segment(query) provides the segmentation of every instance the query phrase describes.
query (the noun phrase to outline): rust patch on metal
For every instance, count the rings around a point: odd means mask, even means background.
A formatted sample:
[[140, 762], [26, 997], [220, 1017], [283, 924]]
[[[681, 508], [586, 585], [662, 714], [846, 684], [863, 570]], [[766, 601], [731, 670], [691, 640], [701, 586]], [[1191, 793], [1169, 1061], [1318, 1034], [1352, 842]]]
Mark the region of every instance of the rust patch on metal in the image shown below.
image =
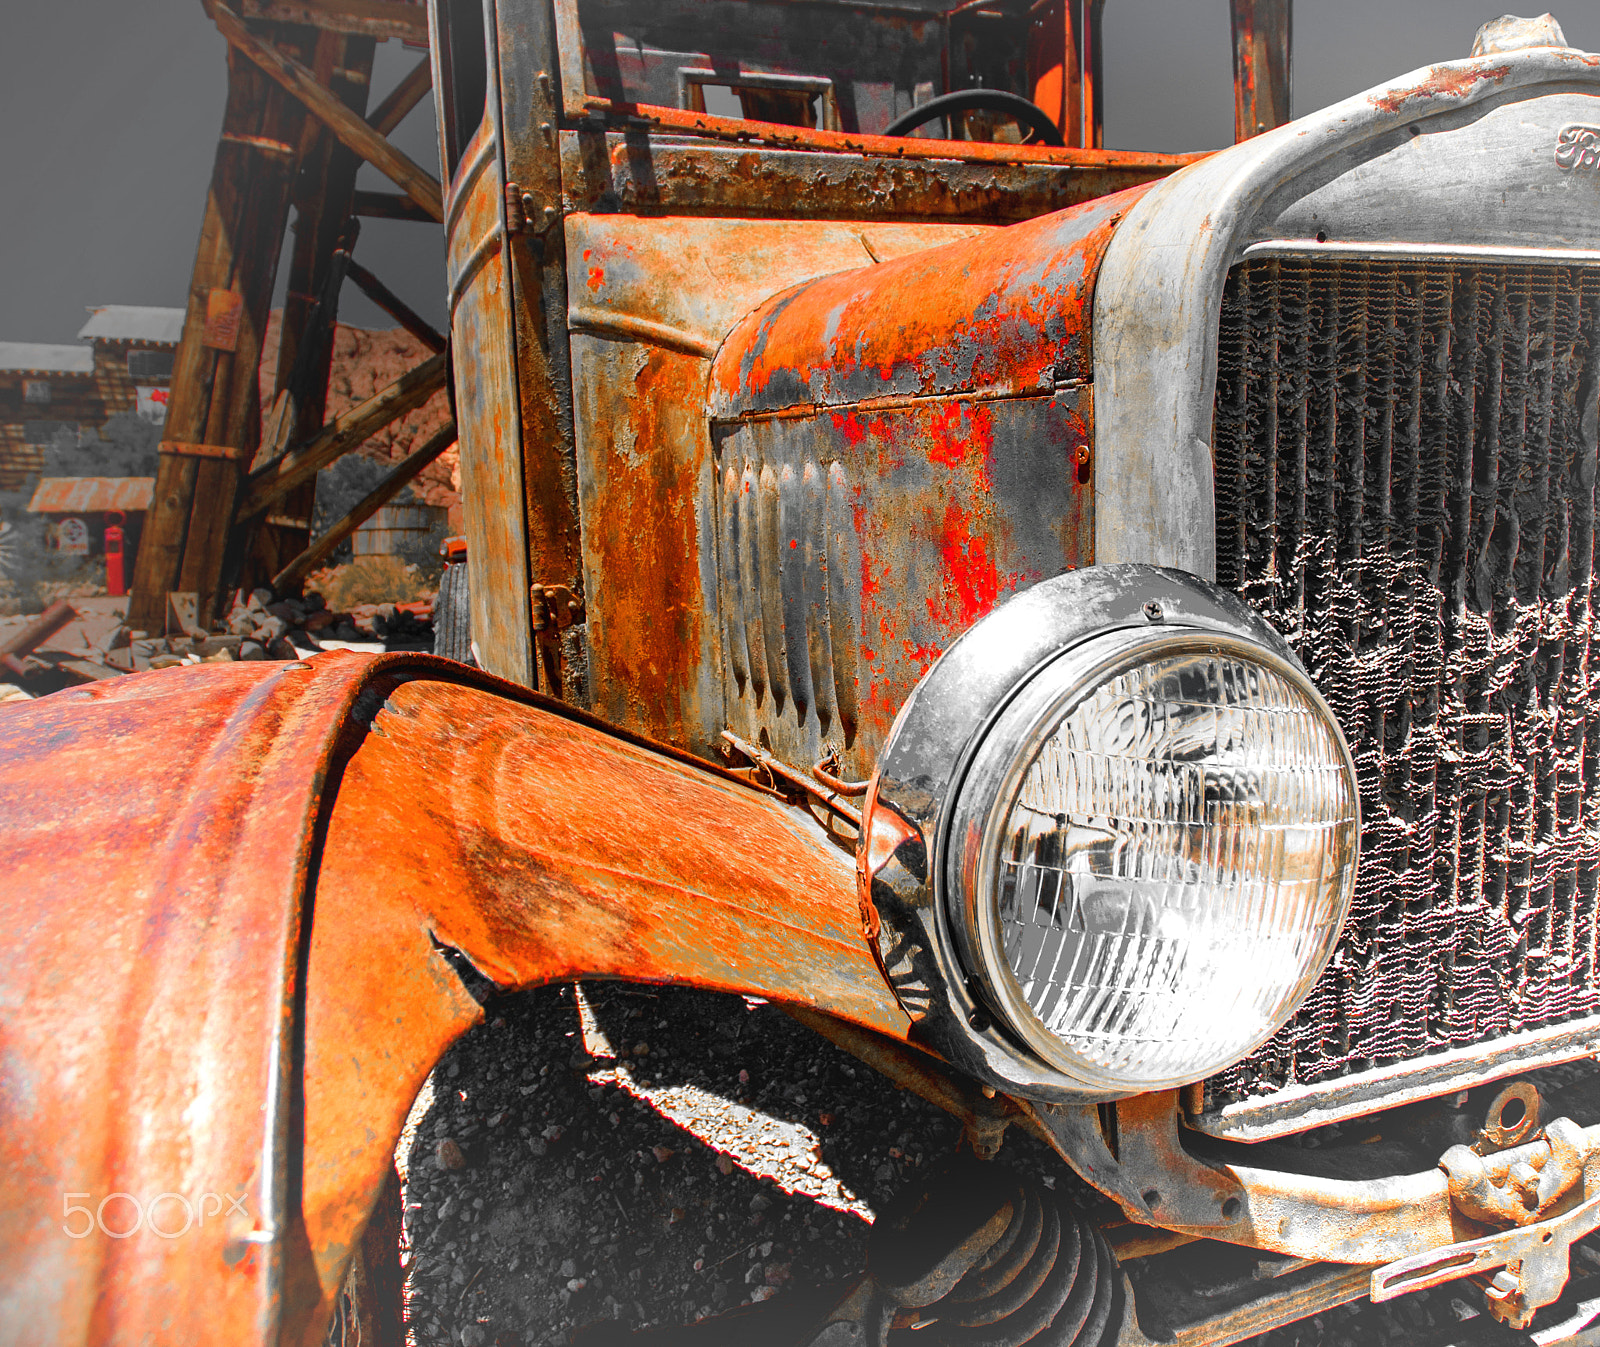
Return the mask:
[[1409, 104], [1433, 100], [1460, 100], [1470, 94], [1477, 85], [1487, 82], [1500, 83], [1510, 71], [1512, 67], [1508, 64], [1493, 67], [1459, 66], [1441, 66], [1433, 68], [1425, 79], [1410, 87], [1390, 90], [1370, 99], [1374, 106], [1386, 112], [1399, 113]]
[[[1087, 443], [1089, 398], [1081, 388], [1045, 397], [995, 399], [931, 398], [732, 423], [718, 441], [722, 494], [720, 551], [730, 719], [748, 739], [765, 730], [777, 755], [790, 762], [816, 761], [830, 745], [840, 749], [844, 772], [860, 777], [869, 773], [896, 714], [915, 683], [956, 636], [1011, 593], [1091, 559], [1092, 491], [1076, 464]], [[803, 487], [821, 483], [822, 508], [808, 511]]]
[[706, 366], [701, 359], [659, 347], [629, 345], [610, 357], [633, 367], [632, 380], [616, 377], [588, 382], [582, 395], [585, 449], [580, 480], [585, 518], [585, 595], [591, 639], [591, 689], [594, 708], [619, 725], [699, 748], [715, 715], [699, 705], [710, 604], [716, 603], [701, 574], [701, 551], [711, 547], [710, 522], [698, 507], [709, 475], [709, 445], [699, 404]]
[[985, 236], [935, 248], [876, 266], [819, 278], [767, 301], [732, 330], [713, 363], [710, 396], [713, 416], [727, 418], [806, 406], [851, 404], [874, 398], [960, 392], [1012, 395], [1035, 393], [1090, 374], [1089, 329], [1094, 276], [1117, 223], [1148, 184]]
[[[289, 664], [206, 666], [129, 677], [7, 710], [0, 737], [14, 797], [0, 851], [30, 956], [7, 965], [6, 1162], [0, 1175], [0, 1257], [19, 1312], [64, 1340], [304, 1341], [317, 1330], [379, 1191], [405, 1111], [438, 1053], [480, 1014], [434, 948], [441, 941], [507, 988], [585, 975], [738, 990], [817, 1010], [900, 1040], [908, 1024], [860, 936], [852, 861], [788, 808], [714, 768], [611, 730], [552, 701], [429, 657], [328, 655]], [[61, 1193], [91, 1195], [226, 1192], [242, 1204], [173, 1240], [144, 1229], [122, 1240], [63, 1237]], [[86, 788], [110, 771], [126, 788], [110, 796]], [[172, 1288], [205, 1289], [174, 1317]]]

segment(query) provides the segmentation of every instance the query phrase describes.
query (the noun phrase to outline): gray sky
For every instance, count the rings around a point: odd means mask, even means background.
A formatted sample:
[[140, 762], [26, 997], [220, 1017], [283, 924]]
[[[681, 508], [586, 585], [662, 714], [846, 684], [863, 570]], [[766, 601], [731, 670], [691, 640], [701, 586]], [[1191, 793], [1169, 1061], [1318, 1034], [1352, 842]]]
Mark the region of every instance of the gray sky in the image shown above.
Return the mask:
[[[224, 45], [195, 0], [38, 0], [7, 5], [0, 67], [0, 340], [72, 342], [90, 304], [179, 305], [183, 304], [225, 95]], [[1202, 149], [1229, 143], [1233, 126], [1227, 0], [1106, 0], [1106, 143], [1113, 148]], [[1299, 0], [1295, 7], [1294, 109], [1302, 113], [1430, 63], [1468, 54], [1477, 25], [1504, 12], [1506, 0]], [[442, 240], [433, 225], [367, 220], [356, 253], [389, 286], [438, 324], [443, 320]], [[1600, 6], [1593, 0], [1557, 0], [1556, 13], [1572, 46], [1600, 51]], [[431, 103], [424, 103], [396, 133], [396, 142], [419, 163], [438, 171]], [[391, 42], [379, 45], [372, 100], [375, 104], [420, 55]], [[340, 318], [364, 326], [393, 326], [390, 320], [347, 286]], [[385, 189], [389, 184], [368, 167], [361, 185]]]

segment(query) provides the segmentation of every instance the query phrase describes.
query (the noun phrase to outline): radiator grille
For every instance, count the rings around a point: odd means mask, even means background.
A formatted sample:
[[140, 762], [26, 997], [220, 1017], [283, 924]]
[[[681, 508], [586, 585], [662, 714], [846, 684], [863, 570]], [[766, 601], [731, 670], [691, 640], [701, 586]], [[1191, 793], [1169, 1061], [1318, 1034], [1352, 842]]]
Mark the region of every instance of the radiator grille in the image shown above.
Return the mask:
[[1596, 980], [1600, 720], [1591, 665], [1600, 271], [1575, 266], [1349, 257], [1252, 259], [1230, 274], [1221, 319], [1214, 427], [1218, 576], [1284, 632], [1340, 718], [1359, 768], [1364, 850], [1351, 917], [1336, 958], [1296, 1018], [1255, 1055], [1210, 1082], [1208, 1107], [1600, 1012]]

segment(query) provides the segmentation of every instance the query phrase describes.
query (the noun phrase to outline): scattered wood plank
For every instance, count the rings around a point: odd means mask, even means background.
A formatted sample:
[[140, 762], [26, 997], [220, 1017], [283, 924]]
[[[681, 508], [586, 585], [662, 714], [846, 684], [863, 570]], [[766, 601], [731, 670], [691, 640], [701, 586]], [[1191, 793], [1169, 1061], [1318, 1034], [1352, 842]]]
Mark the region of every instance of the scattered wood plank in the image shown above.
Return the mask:
[[428, 358], [372, 397], [357, 405], [329, 424], [318, 435], [250, 476], [237, 517], [243, 519], [260, 514], [294, 487], [313, 478], [317, 472], [389, 424], [425, 403], [445, 383], [446, 361], [443, 353]]
[[122, 677], [125, 671], [95, 661], [74, 658], [60, 661], [56, 664], [56, 668], [77, 677], [86, 682]]
[[51, 604], [36, 618], [0, 644], [0, 664], [16, 675], [20, 676], [26, 671], [22, 661], [46, 640], [76, 619], [77, 612], [65, 599], [58, 599]]
[[259, 41], [232, 10], [219, 2], [213, 5], [213, 20], [229, 44], [299, 101], [346, 145], [394, 182], [434, 219], [443, 222], [443, 194], [439, 182], [382, 136], [364, 119], [354, 114], [319, 82], [308, 68]]
[[435, 460], [457, 440], [454, 421], [447, 423], [420, 447], [395, 466], [373, 490], [274, 577], [270, 586], [279, 594], [296, 592], [309, 572], [315, 568], [363, 523], [405, 487], [423, 467]]

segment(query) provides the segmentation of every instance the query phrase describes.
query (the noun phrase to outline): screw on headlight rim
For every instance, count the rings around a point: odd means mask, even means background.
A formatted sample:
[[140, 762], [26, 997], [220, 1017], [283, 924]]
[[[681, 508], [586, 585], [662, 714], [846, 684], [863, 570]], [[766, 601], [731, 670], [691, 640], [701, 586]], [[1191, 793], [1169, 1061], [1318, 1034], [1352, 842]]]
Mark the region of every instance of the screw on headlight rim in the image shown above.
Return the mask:
[[1165, 614], [1160, 602], [1156, 600], [1149, 600], [1143, 604], [1142, 611], [1144, 617], [1151, 622], [1163, 622]]

